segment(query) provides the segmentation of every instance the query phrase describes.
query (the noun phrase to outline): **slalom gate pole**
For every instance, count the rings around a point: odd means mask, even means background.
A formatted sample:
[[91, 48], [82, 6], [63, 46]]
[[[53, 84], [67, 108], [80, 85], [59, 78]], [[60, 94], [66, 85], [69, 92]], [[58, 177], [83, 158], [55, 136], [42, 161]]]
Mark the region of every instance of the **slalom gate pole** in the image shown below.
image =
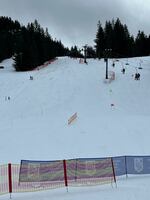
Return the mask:
[[67, 193], [68, 191], [68, 184], [67, 175], [67, 171], [66, 160], [63, 160], [64, 173], [64, 177], [65, 185], [67, 189]]
[[9, 188], [10, 198], [11, 200], [12, 188], [12, 172], [11, 163], [9, 163], [8, 166], [8, 184]]
[[111, 156], [112, 169], [113, 171], [113, 176], [116, 187], [117, 187], [116, 179], [114, 166], [113, 159]]

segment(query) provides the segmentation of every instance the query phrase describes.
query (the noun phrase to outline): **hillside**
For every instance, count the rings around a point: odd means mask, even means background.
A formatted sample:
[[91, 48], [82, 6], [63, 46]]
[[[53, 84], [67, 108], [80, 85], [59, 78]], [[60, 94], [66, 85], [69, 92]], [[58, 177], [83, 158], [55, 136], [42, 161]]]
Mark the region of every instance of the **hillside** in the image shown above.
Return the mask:
[[[150, 57], [124, 59], [120, 59], [119, 62], [115, 62], [115, 67], [112, 67], [112, 60], [109, 60], [109, 70], [115, 72], [115, 80], [110, 83], [105, 83], [105, 65], [104, 60], [98, 60], [88, 59], [88, 65], [79, 63], [79, 59], [75, 60], [67, 57], [58, 58], [58, 59], [47, 67], [42, 69], [28, 72], [15, 72], [12, 67], [12, 60], [8, 59], [1, 63], [4, 67], [0, 72], [0, 130], [1, 134], [0, 151], [1, 158], [0, 163], [4, 164], [9, 162], [14, 163], [20, 163], [20, 159], [41, 160], [50, 160], [74, 158], [81, 158], [126, 155], [150, 155], [149, 141], [150, 137], [149, 133], [150, 129], [149, 125], [150, 117], [150, 105], [149, 107], [150, 93], [149, 87], [150, 81]], [[77, 111], [77, 119], [70, 125], [68, 125], [68, 119]], [[103, 191], [104, 199], [107, 199], [107, 192], [114, 193], [114, 200], [117, 191], [111, 190]], [[136, 81], [133, 76], [138, 71], [141, 75], [141, 79]], [[101, 187], [90, 189], [95, 195], [95, 191], [100, 189]], [[124, 65], [126, 70], [124, 75], [121, 70]], [[133, 179], [126, 185], [130, 188], [131, 181], [135, 184]], [[73, 196], [64, 196], [63, 200], [68, 199]], [[74, 190], [75, 195], [79, 200], [82, 195], [78, 196]], [[123, 193], [119, 189], [119, 197]], [[57, 193], [57, 190], [53, 193], [49, 192], [49, 195]], [[33, 76], [33, 80], [30, 80], [30, 76]], [[56, 199], [62, 199], [58, 195]], [[130, 192], [134, 194], [134, 189]], [[110, 194], [108, 199], [112, 199]], [[80, 191], [84, 190], [88, 190], [81, 188]], [[129, 65], [125, 65], [128, 61]], [[144, 178], [143, 183], [146, 183]], [[137, 184], [140, 184], [140, 179]], [[142, 193], [138, 195], [141, 197]]]

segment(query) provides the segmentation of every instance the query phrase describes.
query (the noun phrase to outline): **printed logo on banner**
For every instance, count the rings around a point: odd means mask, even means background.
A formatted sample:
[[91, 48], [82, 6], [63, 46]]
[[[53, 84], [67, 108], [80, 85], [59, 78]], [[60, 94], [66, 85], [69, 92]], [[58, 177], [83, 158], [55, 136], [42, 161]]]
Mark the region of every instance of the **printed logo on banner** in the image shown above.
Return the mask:
[[139, 173], [143, 171], [143, 158], [134, 158], [134, 167], [135, 171]]

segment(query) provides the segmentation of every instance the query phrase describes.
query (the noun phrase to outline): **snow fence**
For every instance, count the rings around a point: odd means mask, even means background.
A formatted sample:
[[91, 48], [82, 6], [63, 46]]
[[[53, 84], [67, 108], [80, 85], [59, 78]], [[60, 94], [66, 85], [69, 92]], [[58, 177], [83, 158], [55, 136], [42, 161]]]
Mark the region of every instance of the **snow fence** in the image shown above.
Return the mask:
[[0, 194], [12, 193], [19, 192], [29, 192], [49, 189], [61, 187], [77, 186], [101, 184], [112, 183], [116, 182], [113, 165], [113, 162], [111, 158], [102, 158], [98, 159], [72, 159], [68, 160], [46, 161], [34, 161], [22, 160], [20, 165], [11, 164], [0, 166]]
[[0, 194], [3, 194], [17, 192], [30, 192], [50, 189], [62, 187], [77, 186], [82, 186], [111, 183], [116, 183], [116, 176], [119, 176], [133, 174], [150, 174], [150, 156], [117, 156], [119, 157], [105, 158], [83, 158], [66, 160], [46, 161], [38, 161], [22, 160], [20, 165], [16, 164], [0, 165]]

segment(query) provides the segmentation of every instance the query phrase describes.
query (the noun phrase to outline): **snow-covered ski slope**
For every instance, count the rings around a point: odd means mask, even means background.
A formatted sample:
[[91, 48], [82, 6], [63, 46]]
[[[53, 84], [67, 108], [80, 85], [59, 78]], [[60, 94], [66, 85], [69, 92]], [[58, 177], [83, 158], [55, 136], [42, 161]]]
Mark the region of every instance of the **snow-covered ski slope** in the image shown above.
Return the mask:
[[[115, 80], [110, 83], [105, 83], [105, 75], [106, 65], [104, 60], [100, 60], [88, 59], [88, 65], [79, 63], [79, 59], [64, 58], [59, 58], [54, 62], [43, 69], [27, 72], [15, 72], [12, 66], [12, 59], [6, 60], [0, 64], [5, 68], [0, 70], [0, 164], [10, 163], [20, 163], [20, 159], [41, 160], [55, 160], [60, 159], [97, 157], [127, 155], [150, 155], [150, 147], [149, 143], [150, 139], [150, 88], [150, 57], [123, 59], [119, 59], [119, 62], [115, 62], [115, 67], [112, 66], [112, 60], [109, 60], [109, 71], [115, 71]], [[146, 200], [150, 194], [149, 189], [150, 177], [142, 177], [136, 179], [132, 178], [119, 182], [117, 190], [110, 186], [89, 188], [71, 189], [72, 193], [66, 194], [64, 189], [46, 192], [20, 195], [16, 194], [15, 199], [27, 200], [34, 199], [40, 200], [55, 199], [69, 200], [92, 199], [98, 200], [102, 194], [102, 199], [142, 199]], [[77, 118], [72, 124], [68, 125], [68, 119], [77, 111]], [[134, 80], [134, 75], [137, 71], [142, 75], [139, 81]], [[125, 74], [121, 73], [122, 66], [126, 69]], [[30, 80], [30, 76], [33, 76], [33, 80]], [[129, 65], [125, 65], [128, 61]], [[4, 196], [0, 198], [4, 199]]]

